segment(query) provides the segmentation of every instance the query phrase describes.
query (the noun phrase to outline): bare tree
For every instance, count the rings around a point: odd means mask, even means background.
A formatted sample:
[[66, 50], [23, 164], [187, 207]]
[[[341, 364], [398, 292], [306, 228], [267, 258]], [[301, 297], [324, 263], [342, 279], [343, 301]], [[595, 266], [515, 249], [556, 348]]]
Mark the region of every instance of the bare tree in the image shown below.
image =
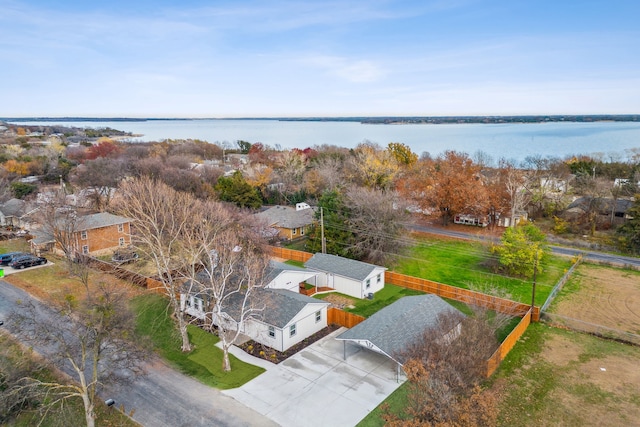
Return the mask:
[[83, 403], [87, 427], [95, 426], [95, 412], [97, 396], [102, 387], [112, 384], [123, 384], [133, 380], [136, 376], [142, 374], [141, 362], [145, 359], [145, 352], [130, 340], [134, 335], [134, 318], [127, 306], [127, 296], [121, 291], [99, 284], [85, 300], [79, 300], [68, 294], [64, 300], [50, 308], [31, 303], [27, 303], [16, 309], [12, 318], [17, 323], [20, 337], [33, 343], [43, 352], [48, 354], [49, 360], [58, 368], [71, 375], [75, 382], [70, 384], [32, 380], [25, 380], [21, 386], [39, 390], [47, 396], [45, 400], [49, 406], [74, 398], [80, 398]]
[[355, 236], [350, 243], [351, 252], [359, 259], [364, 259], [373, 263], [383, 263], [392, 254], [398, 253], [404, 245], [401, 235], [406, 231], [403, 222], [406, 212], [399, 196], [393, 192], [384, 193], [380, 190], [369, 189], [361, 187], [351, 187], [345, 194], [346, 201], [351, 210], [348, 220], [348, 226]]
[[190, 293], [194, 291], [208, 296], [204, 309], [206, 313], [208, 329], [216, 329], [222, 344], [223, 356], [223, 371], [230, 371], [229, 349], [243, 331], [248, 320], [260, 316], [265, 308], [265, 301], [261, 299], [259, 291], [264, 287], [265, 272], [268, 265], [268, 256], [264, 250], [262, 238], [257, 234], [247, 218], [221, 224], [215, 210], [220, 206], [207, 206], [198, 231], [195, 236], [199, 243], [190, 247], [194, 249], [191, 258], [200, 271], [192, 276]]
[[57, 249], [62, 251], [67, 263], [68, 271], [73, 273], [73, 264], [80, 245], [79, 240], [79, 234], [83, 227], [83, 218], [79, 216], [75, 208], [65, 204], [65, 196], [62, 191], [50, 196], [44, 204], [42, 204], [37, 212], [37, 220], [42, 226], [40, 232], [52, 239]]
[[478, 310], [471, 316], [465, 317], [459, 313], [450, 313], [440, 316], [437, 325], [433, 328], [426, 330], [421, 339], [399, 356], [406, 361], [403, 367], [409, 379], [409, 393], [407, 397], [409, 420], [400, 420], [388, 413], [385, 417], [389, 425], [396, 426], [406, 425], [415, 426], [450, 425], [489, 426], [495, 425], [497, 413], [495, 395], [480, 388], [481, 381], [485, 378], [486, 362], [498, 346], [495, 336], [495, 328], [491, 323], [487, 311]]
[[192, 225], [198, 221], [193, 217], [197, 200], [190, 194], [178, 192], [167, 185], [148, 178], [125, 181], [121, 187], [122, 195], [118, 209], [121, 214], [133, 219], [132, 224], [135, 230], [132, 236], [132, 242], [144, 255], [152, 261], [177, 321], [182, 340], [182, 351], [186, 352], [191, 350], [187, 329], [187, 323], [181, 314], [179, 296], [180, 288], [185, 276], [184, 270], [190, 271], [189, 260], [185, 256], [184, 236], [193, 236]]

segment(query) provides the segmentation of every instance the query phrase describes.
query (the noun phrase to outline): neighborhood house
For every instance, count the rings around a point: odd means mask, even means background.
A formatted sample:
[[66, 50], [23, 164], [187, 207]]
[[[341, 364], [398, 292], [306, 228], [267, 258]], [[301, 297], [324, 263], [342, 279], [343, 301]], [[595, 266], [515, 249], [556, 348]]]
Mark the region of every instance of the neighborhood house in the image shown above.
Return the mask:
[[[246, 320], [241, 332], [255, 341], [278, 351], [283, 352], [306, 338], [327, 327], [327, 310], [329, 303], [297, 293], [301, 281], [316, 276], [316, 272], [307, 272], [303, 269], [272, 261], [264, 281], [269, 281], [264, 288], [258, 288], [251, 293], [257, 310], [256, 315]], [[225, 324], [228, 328], [236, 323], [232, 320], [241, 318], [240, 307], [243, 299], [241, 295], [237, 298], [229, 298], [224, 315], [226, 319], [213, 319], [210, 305], [214, 301], [207, 293], [194, 290], [190, 283], [186, 283], [181, 293], [181, 309], [184, 313], [202, 320], [209, 319], [214, 325]], [[202, 280], [208, 280], [203, 275]]]
[[[131, 244], [131, 220], [127, 218], [105, 212], [82, 216], [76, 219], [74, 226], [70, 227], [61, 226], [61, 229], [67, 229], [72, 230], [73, 237], [70, 240], [78, 253], [93, 255], [97, 255], [109, 252], [115, 249], [127, 246]], [[35, 238], [31, 240], [32, 251], [37, 252], [43, 250], [50, 250], [61, 249], [56, 247], [53, 231], [44, 228], [34, 232]]]
[[363, 262], [328, 254], [316, 253], [305, 263], [305, 267], [309, 270], [320, 273], [315, 277], [308, 281], [318, 287], [326, 287], [334, 289], [339, 292], [353, 297], [363, 299], [372, 297], [374, 293], [383, 289], [385, 281], [385, 274], [386, 268]]
[[284, 240], [292, 240], [302, 237], [307, 234], [314, 221], [315, 210], [305, 203], [298, 203], [295, 208], [287, 206], [273, 206], [255, 215], [262, 220], [270, 227], [274, 229], [273, 234]]

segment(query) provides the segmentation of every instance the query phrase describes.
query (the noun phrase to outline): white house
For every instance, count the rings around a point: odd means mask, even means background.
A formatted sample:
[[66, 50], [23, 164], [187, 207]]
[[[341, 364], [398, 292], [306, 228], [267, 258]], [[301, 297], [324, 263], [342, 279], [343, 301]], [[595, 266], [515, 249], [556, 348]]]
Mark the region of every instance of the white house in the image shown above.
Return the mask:
[[[252, 294], [253, 306], [256, 315], [246, 320], [241, 332], [255, 341], [282, 352], [317, 332], [327, 327], [327, 309], [330, 304], [298, 293], [300, 283], [307, 279], [315, 277], [316, 272], [306, 272], [300, 268], [281, 263], [271, 262], [270, 269], [265, 280], [270, 282], [263, 288], [255, 289]], [[186, 283], [181, 292], [181, 310], [188, 315], [202, 320], [213, 318], [209, 305], [211, 300], [206, 292], [198, 292]], [[231, 298], [228, 302], [224, 315], [225, 319], [212, 319], [214, 324], [224, 323], [229, 327], [236, 324], [232, 319], [239, 319], [242, 295], [238, 294], [238, 298]]]
[[378, 266], [359, 261], [328, 254], [316, 253], [304, 264], [307, 269], [321, 273], [313, 279], [316, 286], [332, 288], [339, 292], [353, 297], [362, 299], [383, 289], [385, 280], [385, 267]]
[[266, 278], [268, 284], [264, 287], [272, 289], [283, 289], [298, 293], [299, 291], [300, 285], [307, 281], [310, 281], [319, 274], [319, 273], [302, 268], [275, 261], [270, 261], [270, 268]]

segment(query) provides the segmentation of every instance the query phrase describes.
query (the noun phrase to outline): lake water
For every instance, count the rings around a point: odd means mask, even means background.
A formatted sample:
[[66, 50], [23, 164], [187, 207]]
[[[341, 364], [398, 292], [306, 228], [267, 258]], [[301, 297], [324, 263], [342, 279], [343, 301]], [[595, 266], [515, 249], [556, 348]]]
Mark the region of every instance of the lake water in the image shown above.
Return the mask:
[[160, 141], [166, 139], [198, 139], [210, 142], [233, 142], [243, 140], [253, 143], [260, 142], [267, 145], [286, 149], [310, 147], [316, 145], [328, 144], [351, 148], [364, 141], [370, 141], [385, 146], [390, 142], [400, 142], [408, 145], [416, 153], [428, 152], [434, 156], [446, 150], [457, 150], [471, 155], [480, 150], [497, 159], [502, 158], [521, 160], [530, 155], [555, 156], [563, 158], [569, 155], [603, 153], [607, 156], [612, 153], [624, 156], [627, 149], [640, 148], [640, 122], [595, 122], [591, 123], [561, 122], [526, 124], [436, 124], [390, 125], [361, 124], [357, 122], [340, 122], [253, 120], [202, 119], [198, 120], [104, 121], [55, 121], [19, 122], [26, 125], [58, 125], [95, 128], [108, 127], [143, 135], [137, 141]]

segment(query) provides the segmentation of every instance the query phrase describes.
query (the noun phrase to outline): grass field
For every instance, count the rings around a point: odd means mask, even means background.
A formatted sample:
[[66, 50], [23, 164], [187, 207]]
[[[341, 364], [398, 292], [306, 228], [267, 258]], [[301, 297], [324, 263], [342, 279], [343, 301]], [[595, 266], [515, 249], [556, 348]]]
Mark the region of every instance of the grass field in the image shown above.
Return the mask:
[[221, 389], [237, 388], [262, 373], [264, 369], [241, 361], [229, 354], [232, 369], [229, 373], [222, 370], [223, 351], [214, 345], [219, 341], [218, 337], [195, 326], [189, 324], [188, 331], [193, 350], [188, 353], [181, 352], [181, 339], [167, 311], [167, 301], [163, 296], [152, 294], [146, 294], [136, 298], [131, 302], [137, 314], [137, 332], [144, 336], [149, 337], [159, 354], [182, 372], [195, 378], [207, 385]]
[[[487, 293], [491, 289], [497, 290], [503, 295], [497, 295], [520, 302], [531, 303], [532, 281], [508, 277], [492, 273], [490, 266], [493, 259], [486, 244], [478, 242], [451, 240], [429, 239], [421, 239], [419, 244], [411, 248], [405, 256], [399, 257], [394, 270], [401, 273], [467, 289], [472, 289]], [[538, 275], [536, 291], [536, 305], [542, 305], [550, 293], [554, 285], [571, 266], [571, 259], [559, 257], [550, 257], [546, 264], [542, 266], [542, 272]]]

